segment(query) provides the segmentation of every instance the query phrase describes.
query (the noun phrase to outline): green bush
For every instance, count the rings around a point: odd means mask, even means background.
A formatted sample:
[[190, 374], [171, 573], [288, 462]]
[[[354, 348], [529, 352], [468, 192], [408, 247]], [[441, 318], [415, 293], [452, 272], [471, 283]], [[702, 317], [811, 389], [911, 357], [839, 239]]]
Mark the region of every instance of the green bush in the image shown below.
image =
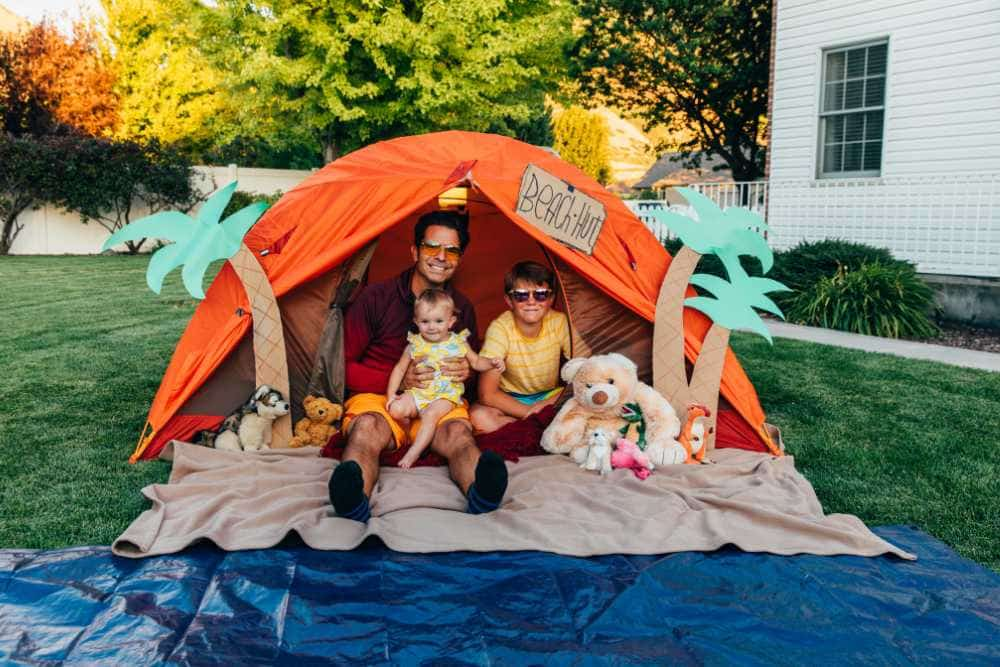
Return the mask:
[[220, 220], [224, 220], [225, 218], [243, 208], [259, 201], [267, 202], [269, 206], [278, 201], [283, 195], [283, 191], [277, 191], [273, 194], [267, 195], [254, 192], [246, 192], [237, 190], [233, 195], [225, 209]]
[[934, 336], [938, 330], [928, 317], [933, 305], [933, 291], [916, 273], [913, 267], [903, 262], [894, 261], [890, 264], [862, 263], [856, 270], [841, 266], [832, 277], [820, 277], [815, 284], [798, 294], [787, 313], [788, 321], [863, 334], [895, 338], [926, 338]]
[[895, 259], [887, 249], [841, 240], [825, 240], [816, 242], [803, 242], [785, 251], [775, 253], [775, 264], [767, 276], [783, 283], [793, 291], [773, 294], [774, 300], [784, 310], [790, 308], [798, 295], [815, 287], [820, 279], [834, 277], [841, 268], [850, 271], [857, 270], [864, 264], [880, 264], [884, 266], [898, 265], [913, 267], [908, 263]]
[[[714, 275], [728, 280], [727, 273], [720, 259], [715, 254], [703, 255], [696, 266], [695, 273], [700, 273]], [[740, 262], [744, 270], [751, 276], [761, 276], [761, 265], [754, 257], [740, 256]], [[676, 238], [666, 240], [663, 244], [671, 256], [675, 256], [683, 244], [680, 239]], [[701, 293], [701, 289], [695, 289]]]

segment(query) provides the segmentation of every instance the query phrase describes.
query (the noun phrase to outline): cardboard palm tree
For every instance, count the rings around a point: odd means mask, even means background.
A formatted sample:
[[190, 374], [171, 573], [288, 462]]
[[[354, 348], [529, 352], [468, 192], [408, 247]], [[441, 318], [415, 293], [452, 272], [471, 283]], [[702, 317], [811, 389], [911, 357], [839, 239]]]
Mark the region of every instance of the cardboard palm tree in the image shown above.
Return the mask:
[[[658, 297], [653, 352], [654, 385], [670, 402], [679, 415], [684, 415], [689, 403], [702, 403], [710, 409], [713, 427], [717, 416], [718, 394], [731, 329], [749, 330], [771, 340], [767, 327], [754, 309], [760, 309], [783, 318], [780, 308], [765, 294], [789, 289], [773, 279], [747, 276], [739, 260], [740, 255], [756, 257], [760, 262], [764, 274], [773, 266], [773, 254], [762, 234], [768, 227], [761, 217], [747, 209], [730, 208], [723, 211], [713, 202], [698, 192], [685, 188], [677, 188], [697, 215], [697, 220], [669, 211], [657, 211], [654, 215], [685, 243], [671, 261]], [[704, 340], [689, 381], [685, 361], [683, 311], [685, 306], [699, 310], [711, 318], [713, 323]], [[715, 254], [721, 260], [729, 279], [705, 274], [692, 274], [704, 254]], [[701, 288], [713, 296], [686, 297], [689, 284]], [[714, 447], [714, 428], [705, 449]]]
[[[256, 380], [256, 386], [266, 384], [289, 396], [288, 367], [280, 311], [268, 278], [254, 254], [243, 242], [243, 238], [269, 206], [263, 202], [254, 203], [219, 221], [237, 186], [235, 181], [211, 194], [194, 219], [179, 211], [165, 211], [137, 220], [112, 235], [105, 243], [102, 251], [124, 242], [149, 237], [174, 241], [153, 254], [146, 272], [147, 283], [151, 290], [159, 295], [166, 275], [182, 265], [182, 281], [188, 292], [198, 300], [205, 297], [202, 286], [206, 270], [213, 261], [227, 259], [241, 281], [251, 306]], [[272, 447], [285, 447], [291, 437], [291, 417], [286, 415], [274, 423]]]

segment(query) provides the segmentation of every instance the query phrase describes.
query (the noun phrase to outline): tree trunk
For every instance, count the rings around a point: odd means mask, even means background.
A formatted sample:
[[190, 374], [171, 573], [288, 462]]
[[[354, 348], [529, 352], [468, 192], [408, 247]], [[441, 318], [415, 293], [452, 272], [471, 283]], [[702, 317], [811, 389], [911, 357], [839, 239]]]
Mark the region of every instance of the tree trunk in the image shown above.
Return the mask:
[[[253, 344], [255, 363], [255, 386], [267, 385], [281, 392], [287, 401], [291, 401], [288, 373], [287, 357], [280, 311], [269, 280], [253, 252], [244, 244], [229, 261], [240, 279], [251, 305], [253, 329]], [[275, 420], [272, 430], [272, 448], [286, 448], [292, 436], [291, 418], [290, 414]]]
[[137, 241], [125, 241], [126, 248], [129, 255], [137, 255], [146, 239], [144, 238]]
[[693, 273], [701, 255], [685, 245], [680, 249], [671, 262], [661, 287], [657, 302], [653, 344], [653, 385], [671, 404], [679, 417], [683, 419], [689, 400], [689, 392], [685, 361], [684, 340], [683, 302]]
[[337, 146], [335, 142], [325, 142], [323, 146], [323, 158], [324, 164], [328, 164], [336, 160], [339, 156]]
[[693, 370], [690, 386], [690, 397], [693, 402], [700, 403], [709, 408], [711, 431], [706, 438], [705, 447], [706, 454], [714, 449], [718, 412], [718, 404], [723, 370], [730, 333], [729, 329], [713, 322], [704, 340]]
[[16, 225], [16, 217], [11, 219], [4, 219], [3, 224], [2, 235], [0, 235], [0, 255], [8, 255], [15, 239], [20, 230]]

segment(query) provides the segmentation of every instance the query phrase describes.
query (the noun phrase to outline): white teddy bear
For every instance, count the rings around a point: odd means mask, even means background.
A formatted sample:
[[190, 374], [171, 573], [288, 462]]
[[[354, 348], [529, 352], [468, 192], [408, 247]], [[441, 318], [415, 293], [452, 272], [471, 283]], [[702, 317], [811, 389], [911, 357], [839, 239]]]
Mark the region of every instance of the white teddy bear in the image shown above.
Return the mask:
[[636, 364], [622, 354], [613, 353], [587, 358], [574, 358], [565, 363], [561, 372], [562, 379], [573, 386], [573, 397], [567, 400], [542, 435], [541, 446], [546, 452], [568, 454], [579, 464], [585, 461], [589, 434], [597, 427], [614, 432], [633, 421], [635, 416], [640, 415], [645, 427], [642, 433], [644, 452], [654, 466], [684, 463], [688, 456], [687, 451], [677, 438], [681, 428], [681, 423], [669, 402], [651, 387], [638, 380]]

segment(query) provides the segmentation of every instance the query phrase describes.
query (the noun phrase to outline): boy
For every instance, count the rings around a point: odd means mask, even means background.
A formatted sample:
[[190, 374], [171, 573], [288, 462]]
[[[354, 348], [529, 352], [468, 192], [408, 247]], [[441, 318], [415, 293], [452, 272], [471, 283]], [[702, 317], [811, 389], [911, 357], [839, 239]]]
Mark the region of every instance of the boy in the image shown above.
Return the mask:
[[479, 382], [479, 405], [474, 406], [469, 416], [477, 432], [490, 432], [534, 413], [557, 400], [561, 390], [559, 375], [561, 357], [570, 358], [570, 335], [568, 317], [563, 313], [551, 310], [554, 299], [554, 275], [548, 268], [536, 262], [524, 261], [514, 265], [504, 278], [505, 298], [509, 310], [494, 320], [487, 329], [480, 355], [505, 360], [505, 371], [491, 370], [481, 374]]

